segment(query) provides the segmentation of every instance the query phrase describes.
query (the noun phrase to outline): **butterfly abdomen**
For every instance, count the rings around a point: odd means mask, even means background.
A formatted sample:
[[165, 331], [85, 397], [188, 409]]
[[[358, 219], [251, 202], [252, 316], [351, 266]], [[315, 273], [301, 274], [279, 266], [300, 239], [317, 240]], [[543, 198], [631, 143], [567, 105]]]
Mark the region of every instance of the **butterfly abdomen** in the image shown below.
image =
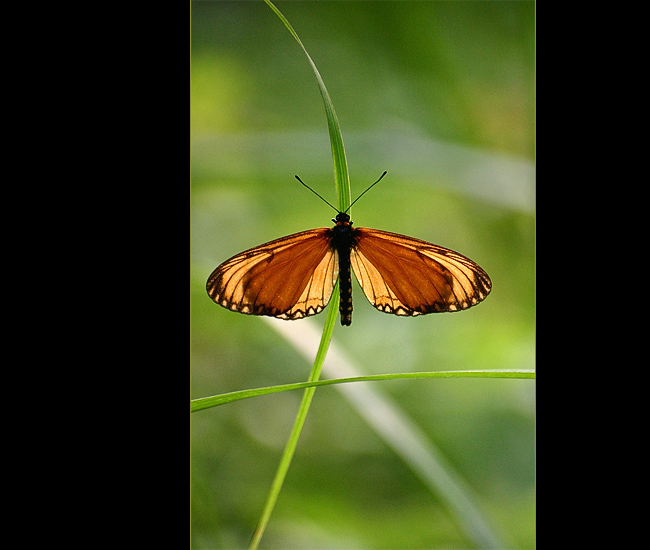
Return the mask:
[[340, 303], [339, 307], [341, 324], [345, 326], [351, 325], [351, 320], [353, 307], [352, 300], [351, 270], [350, 263], [349, 250], [346, 258], [339, 251], [339, 277]]

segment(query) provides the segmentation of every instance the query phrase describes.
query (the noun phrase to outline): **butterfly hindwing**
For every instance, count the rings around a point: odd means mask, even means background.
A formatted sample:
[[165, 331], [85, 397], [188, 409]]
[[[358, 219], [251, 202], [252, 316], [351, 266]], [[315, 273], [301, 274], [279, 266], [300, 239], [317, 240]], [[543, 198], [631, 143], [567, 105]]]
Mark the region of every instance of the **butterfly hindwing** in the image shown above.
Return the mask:
[[351, 252], [351, 263], [356, 276], [365, 295], [373, 306], [383, 312], [410, 316], [438, 312], [463, 310], [478, 303], [488, 295], [491, 289], [491, 281], [483, 269], [471, 260], [456, 252], [418, 239], [379, 230], [356, 227], [354, 243]]
[[256, 247], [236, 255], [218, 266], [209, 277], [206, 286], [209, 296], [218, 304], [228, 309], [247, 314], [272, 316], [283, 319], [296, 319], [320, 313], [328, 303], [338, 276], [338, 254], [331, 246], [331, 228], [320, 228], [293, 234]]

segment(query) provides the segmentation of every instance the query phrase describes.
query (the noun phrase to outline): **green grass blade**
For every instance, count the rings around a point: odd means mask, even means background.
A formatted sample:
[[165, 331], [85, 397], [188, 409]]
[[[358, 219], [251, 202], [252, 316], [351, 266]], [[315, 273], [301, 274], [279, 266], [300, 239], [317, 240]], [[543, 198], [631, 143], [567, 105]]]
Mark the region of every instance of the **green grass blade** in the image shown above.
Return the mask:
[[344, 211], [350, 206], [351, 198], [349, 176], [347, 162], [340, 128], [337, 116], [332, 102], [323, 80], [315, 64], [294, 29], [284, 16], [270, 0], [264, 0], [268, 6], [272, 9], [284, 24], [305, 53], [315, 75], [323, 101], [326, 113], [327, 120], [331, 144], [334, 167], [334, 174], [339, 210]]
[[507, 369], [503, 370], [474, 370], [395, 373], [376, 375], [372, 375], [296, 383], [272, 386], [260, 388], [237, 391], [191, 400], [191, 412], [196, 412], [239, 400], [286, 391], [358, 382], [367, 382], [391, 380], [439, 378], [486, 378], [509, 379], [535, 379], [535, 371], [527, 369]]
[[[316, 77], [325, 108], [333, 156], [335, 183], [339, 207], [340, 211], [347, 209], [351, 200], [348, 170], [342, 138], [338, 121], [331, 99], [319, 72], [297, 34], [282, 13], [268, 0], [264, 0], [285, 25], [305, 53]], [[277, 500], [293, 456], [316, 386], [311, 386], [305, 390], [298, 414], [288, 442], [285, 448], [262, 514], [254, 533], [250, 546], [251, 550], [258, 547]], [[339, 287], [338, 282], [332, 295], [322, 336], [316, 358], [309, 377], [309, 382], [317, 382], [327, 353], [338, 311], [339, 299]]]

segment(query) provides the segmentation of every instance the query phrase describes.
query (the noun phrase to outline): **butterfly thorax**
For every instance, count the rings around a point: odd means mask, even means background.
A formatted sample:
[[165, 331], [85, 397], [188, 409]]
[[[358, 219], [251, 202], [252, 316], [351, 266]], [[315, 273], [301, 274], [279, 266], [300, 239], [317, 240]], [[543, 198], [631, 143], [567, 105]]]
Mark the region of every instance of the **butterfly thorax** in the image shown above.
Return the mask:
[[351, 275], [350, 252], [355, 240], [355, 234], [356, 230], [352, 227], [352, 222], [348, 214], [341, 212], [332, 221], [336, 224], [332, 229], [332, 237], [331, 246], [337, 250], [339, 262], [340, 318], [342, 326], [349, 326], [351, 323], [351, 317], [353, 308], [352, 303], [352, 292]]

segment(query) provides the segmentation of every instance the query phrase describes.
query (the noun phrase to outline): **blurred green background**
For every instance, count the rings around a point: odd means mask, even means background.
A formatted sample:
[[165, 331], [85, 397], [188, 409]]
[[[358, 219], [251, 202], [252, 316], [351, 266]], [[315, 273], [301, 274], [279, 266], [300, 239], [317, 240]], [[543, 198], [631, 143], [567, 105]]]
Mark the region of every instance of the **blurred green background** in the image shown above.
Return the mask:
[[[482, 304], [464, 312], [403, 318], [382, 314], [370, 306], [355, 282], [353, 326], [335, 328], [333, 340], [362, 373], [471, 369], [535, 368], [534, 214], [535, 100], [535, 4], [531, 1], [470, 2], [388, 1], [275, 2], [296, 30], [323, 76], [339, 117], [355, 198], [386, 169], [389, 173], [351, 212], [355, 224], [406, 234], [457, 250], [479, 263], [493, 279], [492, 293]], [[262, 319], [229, 312], [213, 303], [205, 292], [205, 280], [217, 265], [237, 252], [290, 233], [330, 225], [334, 212], [295, 181], [295, 173], [335, 205], [331, 152], [323, 105], [307, 59], [281, 22], [263, 2], [200, 1], [191, 3], [191, 399], [241, 389], [306, 380], [311, 366]], [[475, 543], [438, 495], [430, 491], [332, 386], [317, 390], [291, 469], [262, 543], [262, 548], [474, 548]], [[508, 549], [535, 547], [534, 381], [457, 379], [377, 383], [438, 449], [476, 495], [479, 509]], [[247, 548], [297, 412], [301, 393], [288, 392], [226, 405], [191, 415], [191, 548], [202, 549]], [[325, 315], [293, 323], [313, 322], [321, 331]]]

